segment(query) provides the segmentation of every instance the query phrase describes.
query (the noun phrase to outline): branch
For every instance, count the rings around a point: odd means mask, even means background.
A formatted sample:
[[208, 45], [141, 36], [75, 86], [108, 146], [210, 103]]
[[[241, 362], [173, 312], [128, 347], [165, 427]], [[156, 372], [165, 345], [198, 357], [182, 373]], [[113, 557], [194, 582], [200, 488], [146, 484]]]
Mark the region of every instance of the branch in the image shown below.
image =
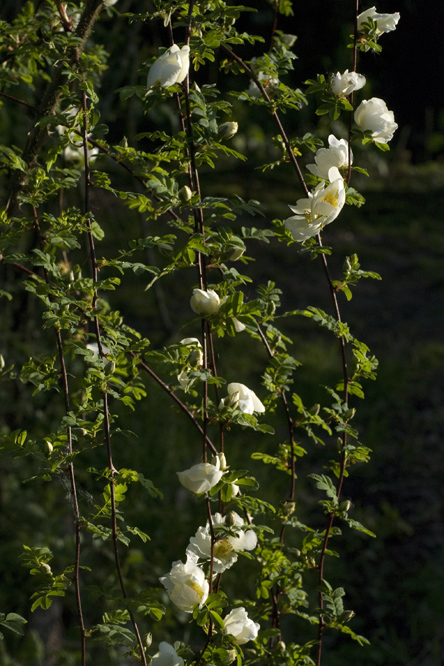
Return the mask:
[[[83, 51], [89, 34], [99, 12], [103, 5], [102, 0], [87, 0], [84, 11], [73, 35], [81, 41], [76, 47], [71, 49], [69, 58], [60, 62], [55, 66], [53, 75], [37, 111], [37, 117], [32, 130], [29, 135], [27, 144], [23, 152], [22, 157], [28, 167], [28, 171], [33, 168], [36, 162], [38, 151], [46, 135], [46, 129], [37, 124], [45, 116], [53, 115], [59, 101], [62, 87], [69, 80], [66, 73], [68, 64], [70, 69], [77, 68], [80, 55]], [[6, 206], [6, 212], [12, 215], [16, 205], [18, 195], [26, 182], [27, 172], [15, 170], [11, 189]]]

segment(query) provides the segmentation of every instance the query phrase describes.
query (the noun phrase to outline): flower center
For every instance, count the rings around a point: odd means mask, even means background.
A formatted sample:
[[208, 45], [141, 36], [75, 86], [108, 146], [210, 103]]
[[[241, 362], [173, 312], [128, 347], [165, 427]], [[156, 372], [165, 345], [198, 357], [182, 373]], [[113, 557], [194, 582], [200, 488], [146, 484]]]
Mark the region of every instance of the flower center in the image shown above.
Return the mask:
[[204, 592], [202, 588], [196, 581], [188, 580], [187, 580], [185, 584], [192, 589], [198, 596], [200, 600], [204, 596]]
[[228, 556], [234, 550], [228, 539], [223, 539], [215, 543], [214, 548], [214, 557], [220, 560], [222, 560]]
[[325, 195], [321, 200], [326, 202], [330, 204], [332, 207], [337, 208], [338, 204], [338, 193], [329, 192], [325, 194]]

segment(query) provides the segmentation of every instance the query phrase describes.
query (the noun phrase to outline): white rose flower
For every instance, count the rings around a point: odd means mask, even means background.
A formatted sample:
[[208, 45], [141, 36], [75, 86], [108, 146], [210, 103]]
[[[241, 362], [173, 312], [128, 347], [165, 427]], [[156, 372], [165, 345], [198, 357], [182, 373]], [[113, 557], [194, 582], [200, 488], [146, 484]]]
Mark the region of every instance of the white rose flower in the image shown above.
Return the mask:
[[189, 70], [189, 54], [190, 50], [188, 45], [183, 46], [180, 50], [177, 44], [173, 44], [170, 48], [161, 55], [152, 65], [149, 71], [147, 81], [148, 90], [158, 83], [163, 87], [168, 87], [181, 82], [186, 78]]
[[118, 0], [103, 0], [104, 5], [108, 7], [113, 5], [117, 3]]
[[345, 187], [344, 182], [337, 168], [332, 166], [328, 173], [328, 178], [330, 183], [326, 188], [324, 180], [318, 184], [314, 191], [309, 193], [308, 198], [298, 200], [295, 207], [291, 206], [289, 208], [296, 214], [285, 221], [285, 225], [289, 230], [296, 241], [302, 242], [315, 235], [321, 231], [323, 227], [330, 223], [337, 218], [345, 203]]
[[[329, 148], [322, 148], [318, 149], [315, 155], [315, 164], [312, 163], [307, 165], [307, 169], [314, 175], [328, 181], [329, 170], [333, 167], [339, 169], [343, 167], [348, 167], [348, 142], [344, 139], [338, 140], [332, 133], [328, 138]], [[351, 151], [350, 156], [350, 163], [353, 163], [353, 155]]]
[[217, 293], [213, 289], [208, 290], [194, 289], [190, 302], [191, 309], [197, 314], [204, 315], [210, 315], [216, 313], [220, 307], [220, 299]]
[[159, 650], [152, 658], [151, 662], [151, 666], [184, 666], [184, 661], [177, 653], [173, 646], [166, 642], [161, 642], [159, 645]]
[[171, 601], [182, 610], [186, 612], [192, 612], [194, 606], [198, 603], [200, 608], [205, 602], [209, 593], [209, 585], [202, 570], [196, 563], [195, 559], [188, 558], [185, 564], [181, 561], [174, 562], [170, 572], [159, 579], [167, 591]]
[[376, 7], [374, 6], [358, 15], [357, 19], [358, 25], [358, 30], [361, 30], [362, 24], [368, 22], [368, 19], [372, 19], [376, 24], [376, 32], [378, 35], [395, 30], [400, 18], [400, 13], [398, 12], [391, 14], [381, 14], [376, 11]]
[[394, 113], [388, 110], [386, 103], [382, 99], [374, 97], [369, 100], [363, 100], [355, 111], [354, 116], [355, 121], [362, 131], [371, 130], [373, 140], [379, 143], [388, 143], [393, 137], [394, 133], [398, 127], [397, 123], [394, 120]]
[[240, 607], [231, 611], [224, 619], [224, 624], [223, 633], [233, 636], [237, 645], [242, 645], [251, 640], [256, 640], [261, 625], [252, 621], [249, 617], [244, 607]]
[[[213, 550], [213, 571], [216, 573], [221, 573], [232, 566], [238, 559], [237, 553], [241, 551], [252, 550], [257, 546], [257, 537], [254, 531], [250, 529], [240, 529], [246, 526], [242, 518], [235, 512], [231, 512], [230, 517], [232, 521], [232, 526], [236, 532], [236, 536], [227, 536], [216, 541]], [[196, 557], [208, 560], [211, 558], [211, 534], [209, 522], [208, 521], [205, 527], [199, 527], [194, 537], [190, 537], [190, 545], [186, 548], [187, 557]], [[220, 525], [226, 525], [226, 518], [219, 513], [215, 513], [212, 519], [213, 527]]]
[[214, 465], [209, 463], [199, 463], [184, 471], [177, 473], [180, 483], [189, 490], [194, 493], [199, 494], [207, 492], [221, 480], [223, 472], [220, 468], [220, 459], [216, 457]]
[[257, 411], [261, 413], [265, 411], [265, 407], [253, 391], [244, 385], [239, 383], [230, 383], [227, 387], [228, 396], [220, 401], [219, 408], [223, 408], [225, 406], [229, 406], [240, 409], [243, 413], [252, 414]]
[[355, 72], [351, 72], [347, 69], [342, 75], [339, 71], [331, 76], [330, 87], [332, 93], [337, 96], [346, 96], [356, 90], [362, 89], [366, 82], [366, 77]]

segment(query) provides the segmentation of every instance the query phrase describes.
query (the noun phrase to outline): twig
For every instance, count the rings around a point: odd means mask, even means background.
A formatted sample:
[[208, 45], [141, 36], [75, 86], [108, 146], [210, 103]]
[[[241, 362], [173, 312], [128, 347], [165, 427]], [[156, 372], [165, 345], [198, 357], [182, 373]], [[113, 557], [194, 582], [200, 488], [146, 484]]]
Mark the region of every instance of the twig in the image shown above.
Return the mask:
[[35, 164], [39, 148], [46, 134], [46, 128], [38, 125], [38, 121], [45, 116], [53, 115], [59, 101], [62, 87], [67, 81], [66, 66], [68, 61], [71, 67], [78, 67], [79, 57], [84, 48], [87, 38], [100, 10], [103, 5], [102, 0], [87, 0], [84, 10], [74, 34], [81, 42], [72, 49], [68, 59], [61, 61], [55, 66], [52, 78], [37, 110], [37, 117], [32, 130], [29, 135], [26, 147], [23, 152], [22, 157], [28, 168], [25, 172], [19, 170], [15, 171], [6, 207], [7, 214], [13, 214], [17, 201], [18, 194], [26, 183], [27, 174]]
[[198, 429], [200, 433], [206, 437], [206, 444], [216, 456], [218, 452], [216, 448], [209, 437], [205, 435], [204, 431], [192, 413], [188, 408], [178, 397], [170, 387], [158, 377], [156, 373], [133, 352], [129, 351], [128, 353], [134, 358], [135, 358], [140, 365], [159, 385], [164, 390], [165, 390], [192, 422], [194, 426]]
[[[113, 464], [110, 429], [107, 386], [102, 389], [103, 403], [103, 426], [107, 450], [108, 464], [110, 471], [110, 482], [111, 524], [115, 564], [123, 598], [128, 600], [128, 596], [122, 571], [118, 546], [118, 533], [115, 494], [115, 475], [117, 471]], [[88, 231], [88, 239], [90, 251], [90, 256], [94, 286], [98, 281], [98, 268], [91, 222], [89, 214], [89, 189], [90, 185], [89, 172], [88, 139], [87, 104], [86, 92], [82, 91], [83, 126], [83, 145], [85, 161], [85, 195], [84, 210]], [[147, 666], [145, 651], [138, 625], [133, 612], [128, 608], [129, 615], [133, 626], [139, 648], [142, 664]], [[102, 358], [105, 356], [101, 340], [101, 334], [99, 321], [96, 314], [94, 320], [95, 331], [99, 354]], [[95, 286], [92, 304], [93, 310], [95, 310], [98, 297], [97, 289]]]

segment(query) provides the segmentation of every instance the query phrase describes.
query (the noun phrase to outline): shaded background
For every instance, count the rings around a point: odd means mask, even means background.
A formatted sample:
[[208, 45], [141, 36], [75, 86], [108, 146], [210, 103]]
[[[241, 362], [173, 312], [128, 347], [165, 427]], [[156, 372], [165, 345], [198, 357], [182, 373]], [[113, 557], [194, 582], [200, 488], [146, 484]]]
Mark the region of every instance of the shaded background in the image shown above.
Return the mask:
[[[444, 300], [442, 211], [444, 203], [444, 105], [442, 32], [444, 9], [442, 2], [403, 0], [379, 1], [377, 11], [402, 12], [396, 32], [381, 37], [382, 55], [360, 54], [358, 71], [368, 76], [365, 97], [380, 96], [394, 112], [399, 126], [388, 157], [371, 148], [364, 155], [356, 148], [355, 163], [369, 167], [371, 180], [358, 179], [353, 183], [368, 200], [362, 209], [345, 209], [336, 223], [326, 230], [324, 242], [333, 244], [332, 271], [337, 278], [346, 255], [357, 251], [364, 269], [380, 272], [384, 282], [361, 282], [351, 302], [341, 302], [343, 317], [381, 362], [377, 383], [367, 386], [367, 399], [357, 413], [361, 440], [375, 451], [370, 466], [354, 470], [344, 489], [354, 502], [354, 516], [378, 534], [377, 540], [347, 533], [343, 543], [336, 544], [342, 559], [328, 563], [328, 580], [346, 585], [347, 607], [356, 610], [353, 629], [371, 639], [371, 647], [362, 648], [343, 638], [326, 638], [339, 643], [326, 650], [326, 663], [336, 666], [358, 662], [367, 665], [438, 666], [443, 663], [444, 631], [443, 435], [444, 423], [443, 360]], [[46, 665], [43, 642], [55, 641], [52, 649], [59, 650], [60, 634], [75, 621], [66, 609], [34, 620], [28, 615], [29, 580], [15, 563], [19, 550], [32, 534], [36, 544], [50, 530], [57, 532], [69, 500], [60, 501], [60, 488], [24, 482], [33, 474], [26, 461], [6, 460], [0, 474], [2, 510], [0, 528], [3, 535], [1, 605], [27, 616], [38, 633], [27, 636], [27, 647], [7, 638], [14, 664]], [[167, 43], [166, 31], [117, 20], [111, 17], [97, 26], [97, 37], [111, 52], [108, 70], [103, 77], [101, 111], [114, 142], [126, 136], [131, 144], [137, 132], [160, 125], [170, 128], [173, 122], [166, 107], [144, 119], [137, 99], [121, 104], [115, 91], [119, 86], [137, 83], [137, 66]], [[216, 183], [210, 173], [202, 175], [206, 193], [233, 194], [265, 200], [266, 220], [287, 217], [289, 205], [302, 195], [287, 168], [252, 175], [251, 164], [261, 165], [272, 155], [271, 138], [275, 130], [265, 112], [258, 111], [253, 123], [239, 104], [232, 115], [241, 123], [235, 146], [251, 155], [248, 172], [236, 163], [224, 163]], [[351, 29], [344, 24], [353, 2], [312, 0], [295, 3], [295, 16], [280, 20], [278, 28], [297, 35], [295, 72], [287, 78], [297, 85], [319, 73], [329, 73], [350, 67], [350, 53], [343, 48]], [[140, 435], [134, 454], [134, 468], [141, 468], [165, 490], [173, 472], [190, 462], [187, 446], [194, 436], [185, 426], [172, 423], [170, 403], [147, 383], [148, 397], [136, 424], [130, 415], [122, 414], [123, 424]], [[285, 292], [285, 306], [292, 308], [314, 304], [329, 310], [328, 296], [319, 265], [275, 243], [251, 251], [257, 258], [247, 271], [261, 282], [271, 279]], [[180, 286], [167, 282], [149, 296], [129, 280], [111, 302], [158, 347], [171, 341], [173, 319], [187, 320], [189, 312], [184, 306], [194, 278]], [[297, 376], [297, 392], [316, 401], [322, 393], [319, 385], [334, 382], [338, 374], [335, 343], [297, 320], [290, 325], [296, 357], [304, 363]], [[196, 526], [193, 505], [181, 495], [167, 492], [165, 505], [151, 506], [143, 527], [163, 538], [172, 561]], [[29, 346], [39, 341], [38, 309], [24, 296], [1, 317], [5, 347], [23, 363]], [[132, 218], [104, 193], [96, 193], [93, 203], [107, 222], [106, 253], [124, 245], [130, 231], [136, 238], [144, 229], [144, 220], [136, 215]], [[36, 411], [28, 404], [25, 389], [19, 387], [14, 398], [2, 387], [3, 420], [38, 429], [41, 413], [58, 409], [42, 400]], [[153, 584], [162, 570], [165, 553], [154, 551], [149, 556], [149, 571], [142, 555], [134, 548], [127, 567], [139, 584]], [[3, 105], [0, 118], [2, 132], [12, 135], [13, 143], [22, 146], [28, 122], [20, 111]], [[242, 19], [243, 29], [268, 36], [274, 15], [266, 2], [249, 3], [261, 10]], [[283, 117], [291, 135], [317, 130], [326, 139], [328, 132], [321, 120], [317, 128], [310, 110]], [[232, 358], [223, 355], [227, 369], [233, 362], [242, 370], [243, 341], [239, 335], [230, 343]], [[170, 509], [169, 525], [181, 506], [181, 523], [173, 536], [164, 526], [166, 505]], [[1, 17], [10, 20], [22, 3], [6, 0], [1, 7]], [[180, 451], [149, 454], [165, 441], [181, 441]], [[259, 350], [253, 349], [251, 374], [260, 373], [263, 363]], [[300, 471], [300, 478], [316, 458], [327, 454], [313, 449]], [[130, 0], [118, 0], [122, 12], [141, 6]], [[145, 499], [131, 496], [136, 515]], [[112, 164], [106, 164], [113, 174], [125, 185], [125, 179]], [[101, 554], [90, 551], [86, 556], [101, 566]], [[262, 483], [268, 483], [267, 470], [255, 470]], [[35, 104], [32, 91], [22, 89], [23, 98]], [[197, 75], [217, 80], [216, 69]], [[57, 664], [69, 664], [69, 657], [60, 652]], [[344, 128], [339, 122], [334, 131], [345, 137]], [[310, 489], [301, 488], [301, 503]], [[159, 414], [153, 425], [150, 413]]]

